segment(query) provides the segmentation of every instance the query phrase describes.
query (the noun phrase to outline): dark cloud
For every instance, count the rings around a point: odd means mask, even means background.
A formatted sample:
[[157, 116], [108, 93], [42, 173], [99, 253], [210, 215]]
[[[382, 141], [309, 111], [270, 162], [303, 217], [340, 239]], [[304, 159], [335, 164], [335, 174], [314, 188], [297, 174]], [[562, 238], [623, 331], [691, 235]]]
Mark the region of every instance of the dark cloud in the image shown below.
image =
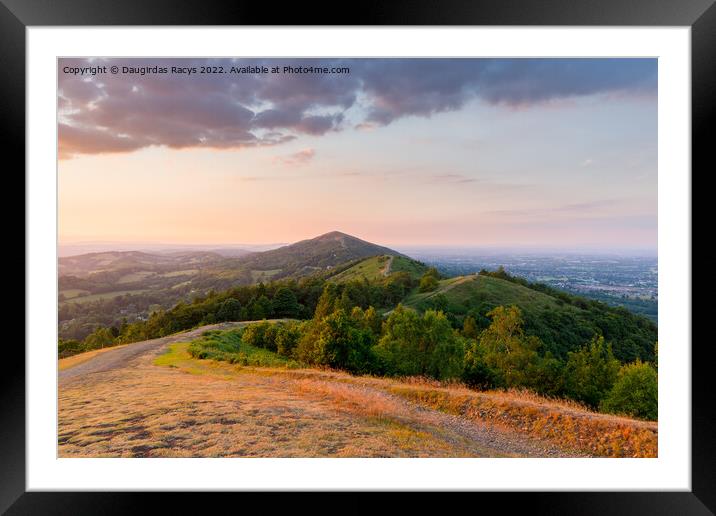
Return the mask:
[[[429, 116], [436, 113], [459, 109], [474, 97], [496, 105], [525, 106], [592, 94], [653, 95], [656, 91], [656, 59], [304, 59], [298, 60], [274, 59], [60, 59], [58, 95], [60, 156], [64, 158], [85, 153], [127, 152], [149, 146], [233, 148], [280, 144], [304, 134], [317, 136], [344, 129], [348, 110], [352, 108], [354, 127], [376, 128], [407, 116]], [[345, 74], [156, 74], [152, 68], [141, 74], [141, 67], [261, 66], [348, 66], [351, 73]], [[65, 67], [84, 67], [93, 65], [133, 67], [138, 73], [129, 74], [82, 76], [63, 73]]]

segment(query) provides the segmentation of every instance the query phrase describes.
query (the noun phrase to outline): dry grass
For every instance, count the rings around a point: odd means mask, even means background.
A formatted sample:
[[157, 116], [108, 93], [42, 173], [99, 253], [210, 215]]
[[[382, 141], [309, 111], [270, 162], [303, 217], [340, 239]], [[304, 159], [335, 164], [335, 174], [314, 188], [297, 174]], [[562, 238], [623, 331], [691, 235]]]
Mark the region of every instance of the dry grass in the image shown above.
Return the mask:
[[143, 355], [123, 368], [70, 378], [59, 384], [59, 456], [140, 457], [430, 457], [574, 456], [647, 457], [656, 456], [657, 434], [656, 424], [592, 413], [575, 403], [545, 399], [527, 392], [476, 392], [457, 384], [448, 385], [420, 378], [392, 379], [366, 376], [356, 377], [340, 371], [309, 369], [258, 368], [190, 358], [186, 343], [170, 345], [170, 353]]
[[[310, 381], [279, 375], [278, 371], [261, 371], [228, 364], [190, 358], [184, 345], [172, 345], [172, 353], [161, 357], [147, 356], [127, 367], [68, 379], [60, 384], [58, 450], [60, 457], [440, 457], [500, 455], [453, 436], [446, 437], [423, 422], [388, 414], [395, 409], [394, 405], [379, 406], [385, 394], [378, 393], [362, 398], [338, 385], [334, 390], [317, 379]], [[155, 358], [162, 366], [153, 365]]]
[[521, 391], [499, 391], [477, 392], [462, 388], [443, 388], [416, 384], [391, 387], [391, 392], [445, 412], [468, 418], [472, 420], [491, 421], [508, 429], [578, 449], [595, 456], [608, 457], [656, 457], [658, 453], [658, 431], [656, 423], [636, 420], [592, 412], [574, 402], [546, 399], [532, 393]]

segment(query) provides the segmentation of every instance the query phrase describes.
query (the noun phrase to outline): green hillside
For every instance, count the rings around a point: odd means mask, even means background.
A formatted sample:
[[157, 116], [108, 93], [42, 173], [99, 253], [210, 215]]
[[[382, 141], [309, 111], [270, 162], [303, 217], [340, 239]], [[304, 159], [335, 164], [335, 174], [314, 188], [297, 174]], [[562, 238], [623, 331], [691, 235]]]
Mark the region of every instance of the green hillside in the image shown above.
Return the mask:
[[403, 304], [421, 311], [428, 309], [440, 309], [451, 315], [455, 324], [468, 315], [474, 317], [479, 326], [486, 327], [489, 323], [488, 312], [498, 306], [517, 305], [524, 314], [526, 333], [539, 336], [545, 344], [545, 349], [562, 358], [566, 357], [567, 352], [578, 349], [591, 339], [595, 333], [602, 334], [612, 345], [615, 356], [624, 363], [638, 358], [645, 360], [654, 360], [654, 344], [657, 340], [657, 326], [647, 319], [633, 314], [625, 309], [560, 293], [559, 297], [503, 279], [482, 275], [471, 275], [442, 280], [435, 291], [424, 293], [414, 292], [407, 296]]
[[382, 255], [365, 259], [361, 261], [349, 268], [329, 278], [330, 281], [341, 283], [356, 280], [363, 280], [364, 278], [370, 281], [378, 280], [398, 272], [406, 272], [413, 278], [418, 280], [428, 267], [418, 261], [404, 256]]

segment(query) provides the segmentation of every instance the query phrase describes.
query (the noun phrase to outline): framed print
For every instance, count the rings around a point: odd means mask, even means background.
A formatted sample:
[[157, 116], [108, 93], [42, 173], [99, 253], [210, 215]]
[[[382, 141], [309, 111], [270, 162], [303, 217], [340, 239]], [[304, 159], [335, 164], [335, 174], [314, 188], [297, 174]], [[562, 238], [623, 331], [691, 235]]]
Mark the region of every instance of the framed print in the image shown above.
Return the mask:
[[2, 448], [2, 508], [10, 514], [125, 512], [133, 503], [133, 491], [467, 491], [514, 498], [537, 512], [708, 514], [714, 510], [712, 415], [704, 345], [692, 335], [692, 172], [711, 159], [705, 131], [713, 106], [715, 9], [711, 2], [655, 3], [510, 3], [494, 6], [481, 2], [369, 6], [349, 22], [299, 25], [290, 10], [268, 14], [255, 7], [148, 4], [131, 12], [103, 2], [70, 2], [50, 8], [39, 2], [4, 2], [2, 9], [3, 108], [9, 150], [26, 165], [26, 346], [8, 345]]

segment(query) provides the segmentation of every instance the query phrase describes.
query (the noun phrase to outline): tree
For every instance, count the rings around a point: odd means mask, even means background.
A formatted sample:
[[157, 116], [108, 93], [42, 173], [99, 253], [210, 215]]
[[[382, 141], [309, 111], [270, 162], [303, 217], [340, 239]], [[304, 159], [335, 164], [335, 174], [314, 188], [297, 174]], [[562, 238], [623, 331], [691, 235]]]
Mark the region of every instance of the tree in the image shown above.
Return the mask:
[[363, 317], [363, 321], [365, 326], [372, 331], [376, 338], [380, 336], [383, 322], [382, 316], [377, 312], [373, 306], [369, 306], [365, 311]]
[[299, 314], [300, 307], [295, 294], [290, 288], [284, 287], [280, 287], [275, 293], [273, 299], [273, 310], [276, 315], [280, 317], [295, 317]]
[[272, 304], [270, 300], [265, 295], [261, 295], [250, 304], [250, 310], [252, 319], [256, 320], [265, 319], [271, 316], [272, 312]]
[[516, 386], [529, 386], [534, 382], [530, 382], [530, 374], [539, 361], [538, 349], [542, 343], [537, 337], [525, 335], [523, 329], [522, 311], [517, 306], [498, 306], [487, 314], [492, 320], [490, 326], [480, 334], [478, 346], [483, 348], [481, 352], [475, 354], [482, 357], [486, 366], [494, 373], [493, 380], [499, 386], [511, 387]]
[[600, 405], [600, 410], [607, 412], [635, 417], [650, 420], [658, 420], [658, 379], [656, 370], [648, 364], [638, 360], [633, 363], [625, 365], [620, 369], [617, 380], [609, 393]]
[[594, 408], [598, 407], [601, 400], [605, 398], [614, 385], [620, 369], [620, 362], [615, 359], [610, 346], [605, 343], [604, 337], [599, 336], [592, 339], [591, 343], [577, 352], [569, 352], [565, 371], [565, 388], [567, 395], [571, 398], [585, 403]]
[[229, 297], [220, 305], [215, 318], [219, 321], [236, 321], [240, 319], [241, 311], [241, 303], [236, 299], [232, 297]]
[[431, 267], [423, 274], [420, 280], [419, 287], [419, 292], [427, 292], [434, 291], [438, 287], [439, 283], [439, 274], [436, 268]]
[[290, 323], [277, 325], [278, 326], [275, 338], [276, 349], [278, 354], [284, 356], [289, 357], [293, 356], [294, 351], [297, 345], [301, 335], [301, 329], [300, 325], [294, 322], [290, 322]]
[[475, 320], [473, 317], [468, 315], [464, 320], [463, 325], [462, 335], [469, 339], [476, 339], [479, 334], [478, 328]]
[[336, 284], [330, 283], [325, 286], [316, 306], [314, 314], [314, 319], [319, 320], [329, 315], [333, 312], [336, 298]]
[[83, 343], [85, 348], [89, 350], [103, 348], [112, 345], [116, 339], [112, 334], [110, 328], [102, 327], [97, 329], [86, 337]]
[[426, 375], [441, 379], [458, 377], [462, 371], [464, 348], [463, 342], [457, 337], [444, 313], [428, 310], [422, 317], [414, 311], [398, 305], [384, 324], [384, 333], [375, 349], [385, 368], [390, 374], [407, 375]]
[[466, 345], [466, 349], [464, 361], [464, 368], [462, 376], [463, 381], [470, 386], [482, 389], [486, 389], [494, 386], [499, 383], [499, 373], [488, 365], [485, 359], [485, 348], [479, 345], [479, 341], [471, 341]]
[[362, 327], [343, 310], [339, 309], [320, 320], [313, 320], [301, 338], [296, 349], [297, 357], [305, 362], [345, 369], [354, 373], [361, 373], [370, 372], [374, 367], [374, 358], [371, 348], [373, 337], [371, 331]]

